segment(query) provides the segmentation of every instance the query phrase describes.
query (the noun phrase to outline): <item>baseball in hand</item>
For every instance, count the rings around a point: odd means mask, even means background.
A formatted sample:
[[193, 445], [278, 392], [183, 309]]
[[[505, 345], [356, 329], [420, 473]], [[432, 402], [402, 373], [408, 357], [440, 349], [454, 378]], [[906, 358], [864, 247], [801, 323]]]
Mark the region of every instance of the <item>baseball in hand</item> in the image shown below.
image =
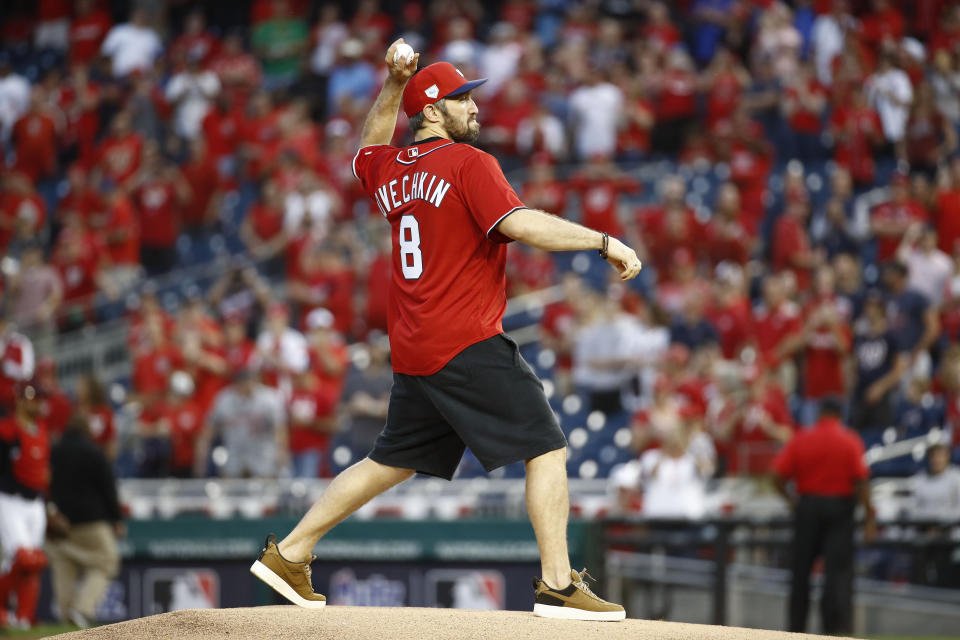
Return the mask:
[[415, 53], [413, 48], [409, 45], [405, 43], [400, 43], [396, 49], [393, 58], [394, 64], [400, 64], [407, 65], [414, 59]]

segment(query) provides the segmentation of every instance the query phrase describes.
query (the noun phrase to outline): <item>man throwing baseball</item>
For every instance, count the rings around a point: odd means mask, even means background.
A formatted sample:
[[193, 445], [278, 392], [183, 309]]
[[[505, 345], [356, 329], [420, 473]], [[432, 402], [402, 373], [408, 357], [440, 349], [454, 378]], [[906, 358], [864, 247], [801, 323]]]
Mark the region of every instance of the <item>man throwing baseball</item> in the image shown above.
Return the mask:
[[[389, 331], [394, 380], [386, 424], [368, 457], [339, 474], [286, 539], [277, 544], [271, 534], [251, 571], [293, 603], [310, 608], [324, 607], [325, 597], [312, 591], [309, 566], [313, 547], [327, 531], [375, 496], [419, 472], [451, 479], [467, 446], [488, 471], [524, 459], [526, 466], [526, 503], [541, 555], [542, 579], [535, 580], [535, 615], [584, 620], [621, 620], [626, 616], [623, 607], [598, 598], [585, 583], [586, 575], [570, 568], [566, 536], [569, 501], [566, 472], [566, 441], [535, 374], [519, 354], [518, 345], [501, 331], [505, 305], [505, 243], [515, 240], [549, 251], [595, 249], [617, 269], [624, 281], [635, 277], [642, 267], [635, 252], [616, 239], [549, 214], [525, 207], [508, 183], [494, 157], [469, 145], [479, 137], [478, 109], [470, 93], [485, 80], [469, 81], [449, 63], [439, 61], [416, 73], [419, 55], [408, 60], [400, 39], [387, 52], [388, 77], [362, 128], [361, 147], [353, 161], [354, 174], [392, 227], [393, 273], [389, 313]], [[416, 137], [407, 148], [390, 146], [401, 101]]]

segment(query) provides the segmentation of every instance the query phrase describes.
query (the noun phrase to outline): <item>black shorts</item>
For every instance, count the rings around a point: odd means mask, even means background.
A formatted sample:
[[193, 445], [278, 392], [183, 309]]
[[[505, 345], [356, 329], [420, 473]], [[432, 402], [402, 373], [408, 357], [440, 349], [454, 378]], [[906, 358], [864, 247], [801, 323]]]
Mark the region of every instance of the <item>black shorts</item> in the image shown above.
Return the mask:
[[385, 465], [416, 470], [425, 474], [451, 479], [467, 446], [488, 472], [516, 461], [529, 459], [566, 446], [566, 440], [543, 392], [543, 385], [521, 356], [517, 344], [508, 336], [501, 334], [471, 345], [459, 353], [438, 372], [427, 376], [415, 376], [395, 373], [386, 424], [369, 455], [372, 460]]

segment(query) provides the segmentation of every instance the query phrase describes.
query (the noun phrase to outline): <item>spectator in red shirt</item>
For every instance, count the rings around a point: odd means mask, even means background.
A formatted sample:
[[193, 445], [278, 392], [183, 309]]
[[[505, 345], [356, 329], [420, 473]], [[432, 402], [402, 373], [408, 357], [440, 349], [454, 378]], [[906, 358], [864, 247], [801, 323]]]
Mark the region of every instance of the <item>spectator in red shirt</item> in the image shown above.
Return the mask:
[[281, 266], [269, 264], [274, 258], [283, 261], [283, 253], [291, 239], [284, 228], [284, 196], [274, 180], [268, 180], [263, 183], [261, 199], [255, 202], [249, 210], [241, 225], [240, 234], [249, 252], [259, 261], [266, 261], [265, 270], [269, 273], [277, 273], [283, 270]]
[[155, 314], [145, 318], [146, 340], [145, 350], [134, 357], [132, 381], [133, 390], [146, 406], [153, 406], [161, 403], [166, 393], [171, 373], [181, 367], [183, 359], [178, 346], [169, 341], [161, 318]]
[[70, 48], [69, 57], [71, 64], [77, 67], [84, 67], [94, 61], [98, 54], [103, 40], [113, 24], [108, 12], [99, 7], [97, 0], [76, 0], [75, 8], [76, 12], [69, 31], [69, 40]]
[[103, 450], [109, 460], [114, 460], [116, 456], [116, 432], [113, 420], [113, 412], [109, 404], [102, 384], [94, 375], [85, 375], [78, 378], [75, 390], [76, 412], [87, 420], [91, 437]]
[[835, 277], [832, 267], [825, 265], [818, 268], [815, 281], [815, 295], [804, 311], [805, 323], [803, 331], [797, 338], [803, 342], [804, 367], [802, 388], [804, 401], [799, 416], [801, 425], [813, 424], [819, 411], [819, 401], [828, 396], [841, 395], [846, 393], [845, 364], [852, 347], [851, 318], [845, 313], [840, 301], [835, 295]]
[[939, 248], [946, 253], [953, 254], [960, 240], [960, 159], [953, 159], [949, 169], [942, 169], [938, 178], [938, 189], [935, 196], [935, 208], [933, 212], [934, 225], [937, 231]]
[[662, 442], [676, 435], [682, 429], [682, 413], [685, 407], [684, 403], [677, 393], [670, 379], [665, 376], [659, 376], [653, 386], [652, 403], [646, 408], [635, 413], [631, 420], [631, 449], [638, 454], [652, 448], [659, 448]]
[[110, 135], [99, 145], [97, 163], [106, 178], [118, 185], [123, 185], [135, 175], [140, 168], [141, 158], [143, 151], [144, 142], [140, 134], [133, 131], [130, 111], [123, 110], [115, 115], [110, 128]]
[[726, 473], [732, 475], [761, 475], [768, 471], [770, 464], [780, 447], [789, 440], [794, 430], [793, 424], [784, 394], [769, 378], [770, 374], [763, 370], [755, 369], [746, 376], [747, 396], [744, 400], [731, 404], [721, 416], [716, 428], [716, 439], [726, 453]]
[[788, 270], [794, 273], [799, 291], [805, 291], [809, 288], [811, 271], [820, 261], [819, 256], [811, 249], [806, 227], [810, 207], [806, 202], [796, 201], [787, 204], [787, 209], [779, 218], [774, 227], [772, 242], [771, 265], [774, 271]]
[[224, 317], [224, 355], [229, 371], [236, 371], [246, 370], [250, 368], [256, 348], [254, 342], [248, 337], [246, 324], [242, 315], [238, 314], [233, 314]]
[[16, 154], [15, 170], [20, 171], [35, 182], [52, 176], [56, 168], [57, 152], [57, 127], [53, 119], [47, 112], [46, 102], [47, 98], [45, 90], [35, 86], [31, 92], [29, 109], [14, 125], [12, 132], [12, 140]]
[[636, 214], [640, 236], [637, 243], [646, 248], [650, 259], [660, 272], [666, 274], [675, 262], [677, 249], [684, 249], [695, 257], [697, 252], [702, 249], [703, 227], [685, 202], [686, 186], [681, 176], [670, 175], [662, 179], [659, 185], [661, 204], [640, 208]]
[[57, 103], [66, 118], [65, 129], [61, 137], [61, 146], [69, 152], [75, 149], [78, 164], [85, 169], [92, 169], [96, 162], [96, 144], [101, 124], [99, 111], [102, 93], [101, 88], [90, 80], [87, 66], [80, 65], [71, 69], [69, 78], [57, 88]]
[[765, 212], [765, 201], [768, 177], [772, 166], [773, 154], [764, 134], [762, 126], [751, 117], [742, 102], [729, 122], [719, 127], [714, 139], [716, 160], [729, 163], [731, 180], [740, 189], [741, 203], [741, 222], [751, 235], [755, 235]]
[[187, 230], [193, 232], [212, 229], [218, 224], [222, 197], [219, 176], [214, 163], [208, 153], [204, 139], [199, 137], [190, 141], [190, 156], [187, 162], [181, 166], [180, 172], [189, 188], [189, 197], [183, 208], [182, 221]]
[[331, 436], [336, 429], [335, 410], [336, 405], [330, 391], [311, 377], [309, 372], [305, 371], [294, 376], [292, 390], [286, 406], [290, 431], [289, 446], [294, 477], [306, 478], [331, 477], [331, 467], [329, 459]]
[[189, 201], [191, 195], [189, 186], [177, 168], [164, 160], [157, 145], [151, 141], [145, 148], [143, 166], [135, 179], [134, 199], [138, 209], [140, 225], [140, 260], [148, 275], [153, 276], [165, 273], [173, 268], [177, 261], [176, 244], [181, 224], [182, 206]]
[[82, 224], [90, 229], [100, 231], [106, 223], [107, 205], [99, 190], [92, 185], [91, 177], [85, 169], [78, 164], [74, 164], [67, 172], [68, 191], [60, 200], [57, 207], [56, 218], [62, 225], [71, 214], [77, 214]]
[[908, 175], [897, 172], [891, 180], [891, 200], [879, 205], [871, 211], [870, 231], [877, 240], [877, 262], [886, 262], [894, 257], [898, 246], [909, 227], [916, 223], [927, 223], [928, 213], [921, 205], [910, 197]]
[[202, 413], [206, 413], [212, 404], [217, 393], [229, 384], [231, 374], [223, 350], [223, 337], [220, 327], [208, 313], [202, 297], [196, 292], [181, 309], [177, 322], [175, 341], [179, 347], [183, 360], [183, 369], [191, 378], [194, 384], [194, 390], [191, 394], [196, 405]]
[[779, 367], [791, 359], [796, 349], [795, 341], [789, 340], [803, 329], [798, 306], [787, 298], [787, 288], [782, 274], [770, 274], [763, 281], [763, 305], [753, 311], [753, 333], [761, 361], [772, 367]]
[[563, 181], [558, 179], [556, 175], [551, 157], [543, 152], [532, 155], [529, 167], [528, 179], [521, 191], [524, 203], [533, 208], [537, 208], [556, 215], [563, 215], [567, 207], [568, 186]]
[[364, 325], [366, 332], [374, 331], [387, 332], [387, 319], [392, 272], [392, 241], [389, 230], [384, 228], [375, 245], [377, 250], [375, 255], [367, 267], [366, 281], [362, 292], [365, 297], [364, 312]]
[[170, 450], [170, 475], [181, 478], [192, 477], [195, 455], [196, 442], [204, 423], [204, 412], [194, 397], [195, 384], [189, 375], [182, 371], [174, 371], [170, 377], [169, 390], [164, 407], [164, 417], [169, 428]]
[[231, 101], [225, 94], [221, 94], [204, 117], [201, 124], [202, 131], [207, 143], [209, 155], [216, 164], [222, 180], [230, 180], [233, 174], [232, 161], [240, 144], [243, 125], [243, 112], [238, 108], [237, 103]]
[[[35, 189], [32, 181], [22, 173], [11, 171], [1, 177], [3, 189], [0, 193], [0, 250], [6, 250], [12, 255], [16, 255], [20, 247], [44, 238], [46, 229], [46, 205]], [[12, 250], [16, 247], [17, 251]]]
[[206, 23], [204, 14], [201, 9], [195, 9], [188, 14], [184, 22], [183, 32], [172, 41], [169, 50], [170, 59], [176, 69], [186, 64], [189, 57], [198, 60], [201, 65], [206, 66], [210, 63], [219, 48], [219, 44], [216, 38], [206, 30]]
[[849, 171], [855, 183], [861, 187], [874, 184], [876, 168], [873, 154], [884, 142], [882, 124], [878, 114], [867, 102], [866, 93], [859, 86], [849, 92], [849, 102], [835, 103], [830, 120], [830, 131], [834, 141], [834, 160]]
[[[836, 635], [852, 633], [854, 558], [854, 509], [857, 497], [866, 510], [864, 538], [868, 544], [875, 536], [875, 513], [870, 500], [869, 470], [864, 461], [864, 445], [859, 436], [840, 422], [843, 411], [842, 399], [826, 397], [821, 405], [819, 420], [813, 428], [797, 432], [774, 460], [772, 467], [777, 488], [794, 510], [794, 530], [791, 567], [792, 577], [789, 611], [789, 631], [803, 633], [806, 629], [809, 604], [809, 578], [817, 557], [823, 555], [825, 579], [821, 610], [823, 632]], [[796, 497], [787, 491], [786, 484], [794, 479]]]
[[346, 262], [333, 250], [317, 244], [306, 249], [302, 255], [297, 276], [289, 286], [289, 296], [291, 301], [300, 305], [302, 320], [313, 310], [319, 307], [326, 307], [334, 315], [336, 329], [344, 334], [351, 333], [353, 326], [353, 300], [354, 274]]
[[820, 140], [822, 126], [821, 121], [828, 104], [826, 89], [820, 84], [816, 78], [812, 63], [806, 62], [799, 65], [794, 76], [785, 79], [784, 97], [781, 108], [792, 135], [792, 143], [791, 156], [805, 163], [821, 159], [822, 147]]
[[728, 264], [722, 264], [717, 268], [712, 303], [706, 314], [718, 334], [722, 356], [726, 359], [738, 359], [741, 351], [748, 341], [752, 322], [749, 298], [744, 293], [742, 269]]
[[935, 174], [938, 167], [942, 165], [957, 149], [957, 134], [953, 124], [940, 113], [934, 102], [931, 86], [926, 82], [916, 88], [915, 98], [906, 127], [904, 142], [906, 157], [912, 170], [922, 171], [931, 176]]
[[727, 48], [720, 48], [703, 75], [700, 83], [707, 91], [706, 119], [704, 125], [707, 130], [713, 130], [718, 123], [729, 119], [736, 110], [741, 100], [742, 93], [750, 85], [750, 75]]
[[243, 124], [241, 153], [242, 159], [245, 164], [245, 175], [251, 179], [258, 179], [262, 178], [270, 164], [271, 159], [277, 155], [280, 143], [279, 112], [274, 107], [271, 96], [268, 92], [259, 92], [252, 97], [248, 110], [248, 114]]
[[515, 155], [517, 151], [515, 144], [517, 137], [518, 128], [521, 122], [534, 114], [535, 108], [529, 97], [529, 92], [522, 80], [514, 77], [508, 80], [500, 91], [491, 102], [489, 113], [485, 119], [485, 140], [492, 148], [491, 152], [498, 154]]
[[706, 253], [711, 263], [715, 265], [725, 261], [745, 265], [749, 257], [754, 240], [740, 221], [741, 207], [739, 191], [734, 183], [726, 182], [718, 190], [714, 214], [704, 228]]
[[566, 395], [572, 388], [571, 376], [573, 364], [572, 356], [578, 322], [579, 308], [584, 296], [584, 288], [580, 276], [569, 270], [562, 275], [561, 285], [563, 290], [563, 298], [559, 301], [546, 306], [540, 323], [541, 333], [541, 344], [544, 350], [552, 351], [555, 357], [554, 372], [553, 378], [559, 393]]
[[106, 197], [107, 210], [105, 223], [100, 232], [104, 238], [111, 265], [108, 274], [113, 292], [118, 294], [128, 290], [138, 280], [141, 270], [139, 259], [140, 249], [139, 228], [133, 203], [123, 187], [116, 186]]
[[36, 15], [37, 19], [34, 34], [34, 46], [38, 49], [43, 50], [48, 49], [63, 52], [67, 49], [68, 36], [70, 24], [71, 0], [38, 0], [34, 5], [37, 11]]
[[646, 6], [647, 20], [642, 28], [641, 33], [648, 46], [660, 55], [664, 55], [682, 40], [680, 30], [671, 22], [668, 6], [662, 2], [652, 2]]
[[888, 0], [872, 0], [872, 11], [862, 16], [861, 21], [861, 38], [867, 45], [875, 50], [885, 41], [899, 42], [905, 32], [905, 21], [902, 13]]
[[38, 359], [34, 383], [39, 387], [41, 402], [41, 417], [48, 430], [51, 439], [55, 440], [59, 438], [66, 429], [74, 410], [73, 402], [68, 394], [60, 387], [57, 377], [57, 367], [53, 357], [48, 356]]
[[696, 114], [697, 78], [694, 73], [692, 59], [681, 49], [673, 49], [666, 56], [666, 67], [656, 80], [654, 102], [656, 106], [656, 127], [652, 133], [652, 145], [655, 150], [669, 154], [676, 154], [681, 147]]
[[109, 264], [109, 256], [105, 246], [99, 235], [85, 228], [79, 214], [71, 213], [67, 217], [63, 228], [57, 239], [57, 245], [53, 254], [52, 263], [59, 272], [63, 287], [63, 296], [61, 328], [77, 327], [94, 318], [94, 305], [97, 292], [102, 291], [112, 298], [117, 297], [106, 275]]
[[223, 88], [223, 92], [231, 103], [244, 105], [254, 89], [260, 85], [262, 74], [260, 64], [256, 57], [244, 50], [242, 36], [238, 33], [231, 33], [224, 39], [222, 47], [210, 63], [210, 70], [217, 74]]

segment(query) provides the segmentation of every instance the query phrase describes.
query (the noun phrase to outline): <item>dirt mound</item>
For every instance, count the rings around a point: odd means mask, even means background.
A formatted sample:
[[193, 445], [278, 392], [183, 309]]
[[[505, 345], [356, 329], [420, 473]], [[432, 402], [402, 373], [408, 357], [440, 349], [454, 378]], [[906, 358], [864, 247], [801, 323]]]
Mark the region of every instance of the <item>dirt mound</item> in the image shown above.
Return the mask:
[[269, 640], [467, 640], [479, 639], [500, 640], [600, 640], [785, 640], [802, 636], [781, 632], [640, 620], [599, 623], [543, 619], [526, 612], [500, 611], [478, 611], [424, 608], [331, 607], [316, 612], [291, 606], [271, 606], [267, 607], [178, 611], [56, 636], [65, 640], [130, 640], [153, 639], [200, 640], [235, 640], [245, 638], [263, 638]]

